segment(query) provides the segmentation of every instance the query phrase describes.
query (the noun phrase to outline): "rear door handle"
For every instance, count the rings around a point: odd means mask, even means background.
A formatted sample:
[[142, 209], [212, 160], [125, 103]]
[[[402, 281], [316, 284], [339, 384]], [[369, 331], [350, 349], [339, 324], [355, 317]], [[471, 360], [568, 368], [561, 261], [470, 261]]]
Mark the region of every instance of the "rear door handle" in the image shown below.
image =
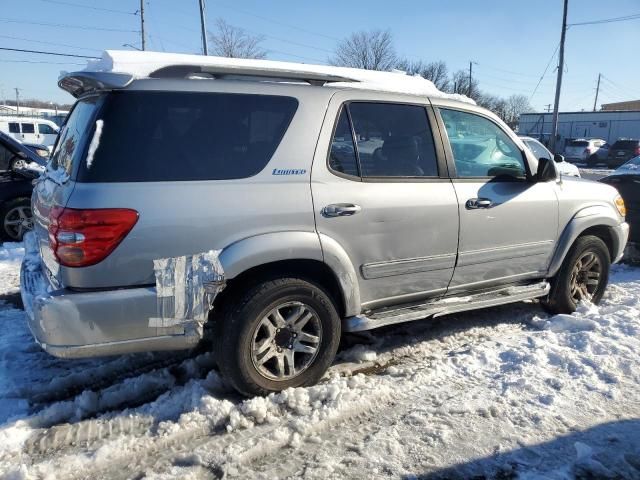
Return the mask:
[[471, 209], [490, 208], [495, 205], [493, 203], [490, 199], [484, 198], [474, 198], [467, 200], [466, 205], [465, 205], [467, 209]]
[[322, 210], [322, 215], [326, 217], [331, 217], [350, 216], [354, 215], [358, 213], [363, 209], [358, 205], [347, 203], [340, 203], [338, 204], [332, 204], [325, 206]]

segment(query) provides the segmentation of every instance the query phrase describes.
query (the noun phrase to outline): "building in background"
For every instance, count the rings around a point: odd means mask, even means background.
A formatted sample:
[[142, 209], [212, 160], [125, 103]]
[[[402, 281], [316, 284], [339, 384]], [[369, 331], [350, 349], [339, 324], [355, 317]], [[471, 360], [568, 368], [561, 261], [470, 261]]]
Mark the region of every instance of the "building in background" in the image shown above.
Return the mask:
[[[600, 111], [594, 112], [559, 112], [557, 153], [562, 153], [567, 142], [577, 138], [593, 138], [604, 139], [610, 144], [621, 138], [631, 138], [636, 139], [640, 138], [640, 108], [633, 110]], [[548, 145], [552, 126], [552, 113], [525, 113], [520, 115], [518, 126], [518, 133], [536, 138]]]
[[63, 122], [69, 112], [65, 110], [39, 108], [23, 106], [19, 106], [19, 112], [15, 106], [7, 105], [0, 105], [0, 117], [5, 116], [23, 116], [33, 118], [41, 118], [55, 122], [59, 127]]
[[629, 111], [640, 110], [640, 100], [630, 100], [632, 101], [627, 101], [611, 103], [601, 105], [601, 110], [606, 111]]

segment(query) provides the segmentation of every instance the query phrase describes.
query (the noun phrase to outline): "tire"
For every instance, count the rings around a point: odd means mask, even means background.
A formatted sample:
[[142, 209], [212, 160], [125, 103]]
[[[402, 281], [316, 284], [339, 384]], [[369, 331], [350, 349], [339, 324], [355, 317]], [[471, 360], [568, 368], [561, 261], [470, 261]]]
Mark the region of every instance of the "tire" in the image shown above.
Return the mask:
[[3, 239], [11, 241], [21, 241], [25, 233], [33, 228], [33, 218], [31, 210], [31, 202], [29, 198], [23, 197], [6, 201], [0, 208], [0, 233]]
[[[597, 236], [585, 235], [577, 239], [565, 258], [557, 275], [551, 282], [551, 290], [548, 298], [543, 304], [547, 310], [553, 313], [571, 313], [575, 311], [579, 301], [585, 297], [590, 297], [591, 303], [598, 304], [601, 300], [607, 286], [611, 262], [607, 245]], [[598, 284], [587, 284], [594, 281]], [[593, 264], [590, 259], [595, 259]]]
[[[334, 304], [324, 290], [309, 281], [298, 278], [278, 278], [264, 281], [226, 298], [215, 324], [215, 353], [218, 366], [222, 374], [236, 390], [247, 396], [262, 395], [290, 388], [315, 384], [333, 362], [341, 338], [341, 321]], [[315, 353], [310, 352], [315, 346]]]

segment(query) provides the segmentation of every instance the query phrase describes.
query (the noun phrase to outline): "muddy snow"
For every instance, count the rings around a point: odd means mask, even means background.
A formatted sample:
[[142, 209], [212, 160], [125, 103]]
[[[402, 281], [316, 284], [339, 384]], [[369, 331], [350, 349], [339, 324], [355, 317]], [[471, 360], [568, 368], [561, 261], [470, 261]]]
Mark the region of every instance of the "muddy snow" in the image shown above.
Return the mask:
[[206, 346], [194, 352], [133, 355], [91, 360], [61, 360], [48, 356], [32, 341], [18, 297], [18, 272], [23, 249], [19, 243], [0, 246], [0, 477], [13, 478], [289, 478], [640, 478], [640, 269], [616, 265], [611, 284], [601, 306], [584, 305], [573, 315], [547, 316], [536, 303], [525, 303], [413, 323], [345, 337], [337, 362], [319, 385], [251, 399], [239, 398], [219, 377]]

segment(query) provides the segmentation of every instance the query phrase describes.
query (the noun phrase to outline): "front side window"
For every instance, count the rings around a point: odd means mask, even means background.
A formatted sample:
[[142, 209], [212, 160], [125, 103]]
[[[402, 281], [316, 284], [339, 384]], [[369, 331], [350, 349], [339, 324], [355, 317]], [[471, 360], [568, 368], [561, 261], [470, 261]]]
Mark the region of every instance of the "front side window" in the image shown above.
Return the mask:
[[9, 167], [11, 159], [16, 155], [2, 143], [0, 143], [0, 170], [7, 170]]
[[58, 133], [49, 125], [45, 124], [38, 124], [38, 130], [40, 134], [50, 134], [54, 135]]
[[355, 176], [359, 176], [359, 172], [351, 127], [346, 110], [342, 109], [332, 140], [329, 158], [329, 167], [334, 171], [346, 175]]
[[454, 159], [458, 177], [464, 178], [483, 177], [499, 177], [526, 178], [526, 170], [522, 153], [518, 147], [500, 127], [487, 118], [474, 114], [455, 110], [441, 109], [441, 115], [444, 122]]
[[11, 122], [8, 124], [9, 128], [9, 132], [12, 133], [20, 133], [20, 128], [19, 123], [13, 122]]
[[31, 134], [35, 133], [35, 128], [34, 124], [30, 123], [22, 123], [21, 125], [23, 134]]
[[399, 104], [354, 102], [348, 105], [356, 137], [356, 141], [362, 177], [437, 177], [438, 172], [434, 142], [425, 108], [421, 106]]

